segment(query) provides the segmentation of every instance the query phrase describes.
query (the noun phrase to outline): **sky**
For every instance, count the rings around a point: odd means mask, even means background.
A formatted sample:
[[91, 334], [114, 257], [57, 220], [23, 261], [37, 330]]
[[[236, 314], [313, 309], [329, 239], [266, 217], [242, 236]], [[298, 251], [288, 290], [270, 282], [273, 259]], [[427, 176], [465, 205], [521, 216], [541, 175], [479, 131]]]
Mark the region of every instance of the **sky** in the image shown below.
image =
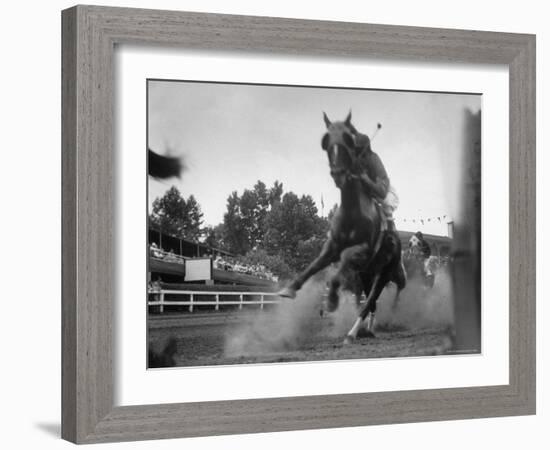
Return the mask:
[[241, 193], [261, 179], [269, 188], [276, 179], [283, 183], [284, 191], [311, 195], [322, 213], [321, 198], [324, 204], [324, 216], [340, 199], [340, 193], [330, 176], [326, 153], [321, 149], [320, 142], [326, 129], [322, 116], [324, 110], [332, 121], [342, 120], [352, 110], [352, 122], [360, 132], [372, 136], [378, 122], [383, 126], [372, 141], [372, 148], [381, 158], [400, 200], [395, 216], [398, 229], [443, 235], [447, 234], [447, 221], [452, 220], [461, 183], [460, 175], [465, 111], [478, 112], [481, 107], [481, 95], [280, 86], [226, 84], [156, 80], [148, 82], [148, 146], [159, 154], [182, 155], [187, 168], [181, 179], [161, 181], [149, 179], [149, 209], [154, 200], [175, 184], [185, 197], [193, 194], [201, 206], [206, 224], [215, 225], [223, 221], [227, 198], [233, 190]]

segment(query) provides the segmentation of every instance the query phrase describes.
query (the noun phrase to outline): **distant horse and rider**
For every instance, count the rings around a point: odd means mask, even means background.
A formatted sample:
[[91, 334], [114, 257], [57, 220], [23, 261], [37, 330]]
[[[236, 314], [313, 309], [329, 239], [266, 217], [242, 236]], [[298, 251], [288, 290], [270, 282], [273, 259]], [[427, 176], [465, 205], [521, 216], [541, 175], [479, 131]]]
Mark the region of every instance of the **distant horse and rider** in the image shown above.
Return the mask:
[[385, 286], [391, 282], [396, 286], [395, 301], [406, 284], [406, 276], [401, 257], [401, 243], [393, 221], [393, 211], [397, 205], [397, 197], [390, 184], [388, 175], [378, 155], [372, 150], [369, 137], [359, 132], [351, 122], [351, 111], [344, 121], [331, 121], [324, 112], [326, 131], [322, 138], [321, 147], [327, 154], [331, 176], [341, 193], [340, 205], [333, 217], [327, 238], [319, 255], [307, 268], [278, 293], [282, 297], [295, 298], [297, 292], [309, 278], [333, 263], [340, 262], [337, 272], [329, 281], [328, 310], [333, 312], [339, 305], [339, 290], [349, 273], [356, 273], [367, 301], [359, 307], [358, 317], [346, 337], [345, 343], [353, 343], [368, 316], [366, 329], [369, 333], [373, 332], [377, 300]]
[[409, 238], [408, 247], [403, 253], [403, 261], [406, 272], [409, 279], [417, 279], [421, 281], [423, 286], [430, 289], [433, 288], [435, 281], [436, 261], [436, 257], [431, 255], [431, 249], [429, 244], [424, 237], [421, 231], [418, 231]]

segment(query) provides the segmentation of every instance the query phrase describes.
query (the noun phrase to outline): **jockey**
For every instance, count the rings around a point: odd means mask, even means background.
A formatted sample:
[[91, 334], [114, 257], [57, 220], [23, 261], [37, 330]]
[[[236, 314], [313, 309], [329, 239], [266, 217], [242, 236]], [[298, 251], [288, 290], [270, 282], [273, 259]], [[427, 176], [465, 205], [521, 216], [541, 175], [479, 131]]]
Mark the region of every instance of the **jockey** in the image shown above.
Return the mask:
[[414, 235], [418, 239], [419, 243], [419, 248], [422, 255], [424, 259], [426, 259], [430, 258], [431, 254], [431, 249], [428, 243], [424, 238], [423, 234], [421, 231], [417, 231]]
[[429, 243], [425, 239], [421, 231], [417, 231], [414, 235], [418, 240], [418, 246], [420, 254], [423, 259], [423, 267], [425, 276], [433, 276], [433, 269], [432, 271], [433, 260], [431, 257], [431, 249]]
[[357, 155], [357, 160], [359, 165], [360, 171], [357, 177], [361, 180], [364, 187], [380, 204], [387, 220], [388, 231], [396, 231], [393, 214], [399, 203], [398, 197], [390, 183], [388, 175], [382, 162], [378, 155], [372, 150], [369, 137], [355, 130], [355, 140]]

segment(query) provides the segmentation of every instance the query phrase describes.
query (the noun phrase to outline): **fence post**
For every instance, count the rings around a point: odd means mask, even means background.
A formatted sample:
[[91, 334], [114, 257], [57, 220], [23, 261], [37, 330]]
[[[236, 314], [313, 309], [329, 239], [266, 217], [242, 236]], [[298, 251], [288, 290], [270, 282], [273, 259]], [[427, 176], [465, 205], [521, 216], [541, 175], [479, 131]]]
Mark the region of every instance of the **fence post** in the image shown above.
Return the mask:
[[164, 292], [161, 291], [159, 298], [160, 303], [159, 308], [159, 312], [162, 313], [164, 312]]
[[241, 294], [239, 295], [240, 299], [239, 309], [242, 309], [243, 305], [243, 294]]
[[193, 306], [194, 296], [191, 292], [190, 296], [190, 300], [189, 311], [191, 314], [193, 311]]
[[260, 299], [260, 309], [263, 310], [264, 308], [264, 294], [261, 294]]
[[219, 294], [216, 294], [215, 297], [216, 300], [215, 309], [217, 312], [219, 309]]

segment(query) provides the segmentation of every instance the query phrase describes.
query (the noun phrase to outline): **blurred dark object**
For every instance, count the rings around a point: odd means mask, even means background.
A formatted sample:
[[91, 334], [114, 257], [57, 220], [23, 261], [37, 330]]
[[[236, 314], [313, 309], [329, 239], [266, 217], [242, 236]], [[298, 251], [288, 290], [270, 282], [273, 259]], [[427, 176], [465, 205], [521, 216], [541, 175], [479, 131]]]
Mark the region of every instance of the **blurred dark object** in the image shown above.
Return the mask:
[[163, 179], [174, 177], [179, 177], [183, 171], [184, 167], [181, 157], [172, 157], [160, 155], [148, 148], [148, 171], [150, 176], [154, 178]]
[[481, 352], [481, 150], [481, 112], [476, 113], [466, 110], [464, 120], [462, 175], [463, 186], [461, 196], [460, 211], [454, 222], [453, 238], [453, 273], [455, 327], [454, 350], [472, 352], [476, 351]]
[[171, 337], [167, 342], [162, 350], [158, 351], [150, 347], [148, 351], [148, 368], [174, 367], [177, 364], [174, 357], [177, 352], [177, 342], [175, 338]]

